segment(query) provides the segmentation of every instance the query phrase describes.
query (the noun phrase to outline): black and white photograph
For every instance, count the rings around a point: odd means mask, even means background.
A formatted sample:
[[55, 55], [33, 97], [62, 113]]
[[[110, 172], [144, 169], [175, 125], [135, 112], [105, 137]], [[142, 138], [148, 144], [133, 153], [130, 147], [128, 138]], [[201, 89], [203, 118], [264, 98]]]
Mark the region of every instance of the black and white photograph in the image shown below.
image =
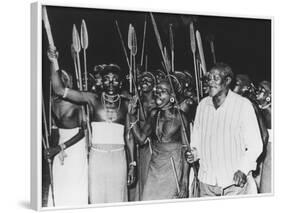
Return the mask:
[[66, 208], [113, 204], [143, 203], [164, 201], [201, 200], [205, 198], [243, 197], [274, 194], [273, 182], [272, 151], [273, 135], [271, 115], [272, 111], [272, 18], [217, 16], [192, 14], [121, 10], [94, 8], [41, 5], [41, 59], [42, 93], [40, 90], [42, 113], [40, 152], [41, 204], [42, 208]]

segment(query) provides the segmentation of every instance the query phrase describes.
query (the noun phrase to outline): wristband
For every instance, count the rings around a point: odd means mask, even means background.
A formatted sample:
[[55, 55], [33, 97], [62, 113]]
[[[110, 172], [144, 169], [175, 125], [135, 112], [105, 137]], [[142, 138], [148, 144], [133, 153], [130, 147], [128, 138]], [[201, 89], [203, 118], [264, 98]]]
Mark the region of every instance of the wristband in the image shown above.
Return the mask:
[[136, 167], [137, 163], [136, 165], [136, 161], [132, 161], [129, 165], [129, 167], [134, 166], [132, 167]]
[[69, 88], [65, 88], [64, 91], [64, 93], [62, 97], [65, 98], [66, 98], [67, 94], [68, 94]]

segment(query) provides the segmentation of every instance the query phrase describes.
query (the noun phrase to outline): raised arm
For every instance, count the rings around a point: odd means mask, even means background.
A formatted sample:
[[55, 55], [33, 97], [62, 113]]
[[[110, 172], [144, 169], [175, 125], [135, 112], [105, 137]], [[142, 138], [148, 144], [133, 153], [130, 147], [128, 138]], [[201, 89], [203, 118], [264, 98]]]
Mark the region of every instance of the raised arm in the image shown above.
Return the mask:
[[89, 103], [93, 96], [91, 93], [87, 92], [82, 92], [78, 91], [68, 88], [65, 87], [62, 82], [59, 74], [60, 70], [56, 70], [56, 68], [54, 65], [55, 63], [53, 62], [57, 61], [58, 55], [54, 50], [49, 50], [48, 53], [48, 57], [51, 63], [50, 67], [51, 71], [51, 76], [52, 86], [55, 93], [60, 96], [66, 99], [68, 99], [74, 102], [79, 103]]

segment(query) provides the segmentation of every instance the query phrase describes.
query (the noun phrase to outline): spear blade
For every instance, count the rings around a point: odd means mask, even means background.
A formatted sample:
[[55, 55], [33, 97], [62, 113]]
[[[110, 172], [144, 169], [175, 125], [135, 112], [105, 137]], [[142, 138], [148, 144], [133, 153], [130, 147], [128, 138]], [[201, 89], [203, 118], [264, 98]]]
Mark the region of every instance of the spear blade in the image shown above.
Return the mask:
[[83, 49], [87, 49], [88, 47], [88, 36], [87, 27], [84, 19], [82, 20], [81, 29], [81, 46]]
[[191, 49], [193, 53], [194, 54], [195, 54], [196, 48], [196, 43], [195, 39], [194, 26], [192, 21], [190, 24], [190, 35]]
[[206, 66], [204, 54], [202, 42], [200, 33], [197, 29], [196, 34], [197, 41], [199, 53], [202, 65], [203, 75], [205, 75], [207, 71], [206, 68]]
[[79, 53], [81, 49], [80, 40], [78, 32], [76, 27], [74, 23], [73, 28], [72, 35], [73, 47], [76, 53]]
[[137, 39], [135, 30], [133, 26], [132, 27], [132, 52], [133, 56], [136, 56], [137, 52]]
[[132, 38], [133, 40], [132, 36], [133, 38], [132, 31], [132, 24], [129, 25], [128, 34], [128, 47], [131, 51], [132, 49], [132, 44], [133, 46], [132, 42]]

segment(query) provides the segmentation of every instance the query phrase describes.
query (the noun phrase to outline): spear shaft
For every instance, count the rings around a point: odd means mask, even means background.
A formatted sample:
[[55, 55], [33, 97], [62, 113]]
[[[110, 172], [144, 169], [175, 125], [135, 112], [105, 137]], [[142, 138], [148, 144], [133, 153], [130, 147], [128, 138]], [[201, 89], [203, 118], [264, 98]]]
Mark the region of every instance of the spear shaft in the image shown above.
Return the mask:
[[152, 13], [150, 13], [151, 18], [154, 30], [158, 44], [159, 47], [161, 52], [162, 58], [164, 62], [164, 67], [166, 70], [168, 79], [171, 87], [172, 93], [173, 93], [175, 97], [174, 96], [176, 107], [177, 109], [179, 114], [182, 126], [183, 134], [185, 138], [184, 139], [185, 146], [188, 152], [189, 151], [192, 149], [190, 147], [188, 138], [185, 123], [182, 114], [180, 110], [179, 102], [178, 101], [175, 95], [176, 94], [175, 91], [171, 78], [167, 64], [168, 64], [164, 55], [163, 46], [162, 44], [160, 35], [158, 30], [157, 27], [155, 20]]
[[195, 77], [196, 88], [197, 102], [199, 103], [200, 98], [199, 93], [199, 88], [198, 73], [196, 59], [196, 45], [194, 29], [193, 22], [191, 22], [190, 25], [190, 40], [191, 48], [193, 56], [194, 69]]
[[196, 34], [197, 41], [199, 53], [202, 66], [203, 75], [204, 75], [208, 72], [207, 71], [205, 60], [203, 48], [201, 37], [200, 33], [197, 29]]
[[145, 48], [145, 44], [146, 32], [147, 20], [147, 16], [145, 15], [144, 29], [143, 36], [142, 46], [141, 57], [141, 67], [143, 64], [144, 52]]
[[172, 30], [173, 25], [171, 24], [170, 23], [169, 28], [170, 41], [171, 55], [171, 72], [173, 73], [175, 72], [174, 63], [174, 57], [175, 59], [174, 52], [174, 43], [173, 28]]
[[[46, 6], [43, 6], [42, 9], [42, 17], [44, 24], [47, 35], [48, 40], [49, 44], [49, 48], [53, 50], [56, 50], [56, 47], [55, 47], [53, 38], [50, 25], [47, 12]], [[57, 70], [59, 69], [58, 60], [56, 60], [58, 59], [54, 60], [53, 65], [54, 63], [54, 69]]]
[[[47, 148], [48, 150], [50, 146], [49, 143], [49, 137], [47, 124], [46, 115], [44, 100], [43, 93], [42, 96], [42, 106], [43, 120], [43, 124], [45, 132], [45, 134], [46, 142], [43, 136], [42, 137], [43, 146], [46, 151]], [[55, 207], [54, 191], [53, 174], [51, 158], [50, 160], [48, 157], [47, 162], [48, 160], [49, 173], [50, 177], [51, 193], [53, 206]]]
[[117, 30], [121, 43], [123, 51], [125, 55], [126, 60], [129, 68], [130, 70], [130, 62], [128, 56], [128, 55], [124, 42], [122, 35], [120, 30], [119, 25], [116, 19], [115, 22], [115, 23]]

